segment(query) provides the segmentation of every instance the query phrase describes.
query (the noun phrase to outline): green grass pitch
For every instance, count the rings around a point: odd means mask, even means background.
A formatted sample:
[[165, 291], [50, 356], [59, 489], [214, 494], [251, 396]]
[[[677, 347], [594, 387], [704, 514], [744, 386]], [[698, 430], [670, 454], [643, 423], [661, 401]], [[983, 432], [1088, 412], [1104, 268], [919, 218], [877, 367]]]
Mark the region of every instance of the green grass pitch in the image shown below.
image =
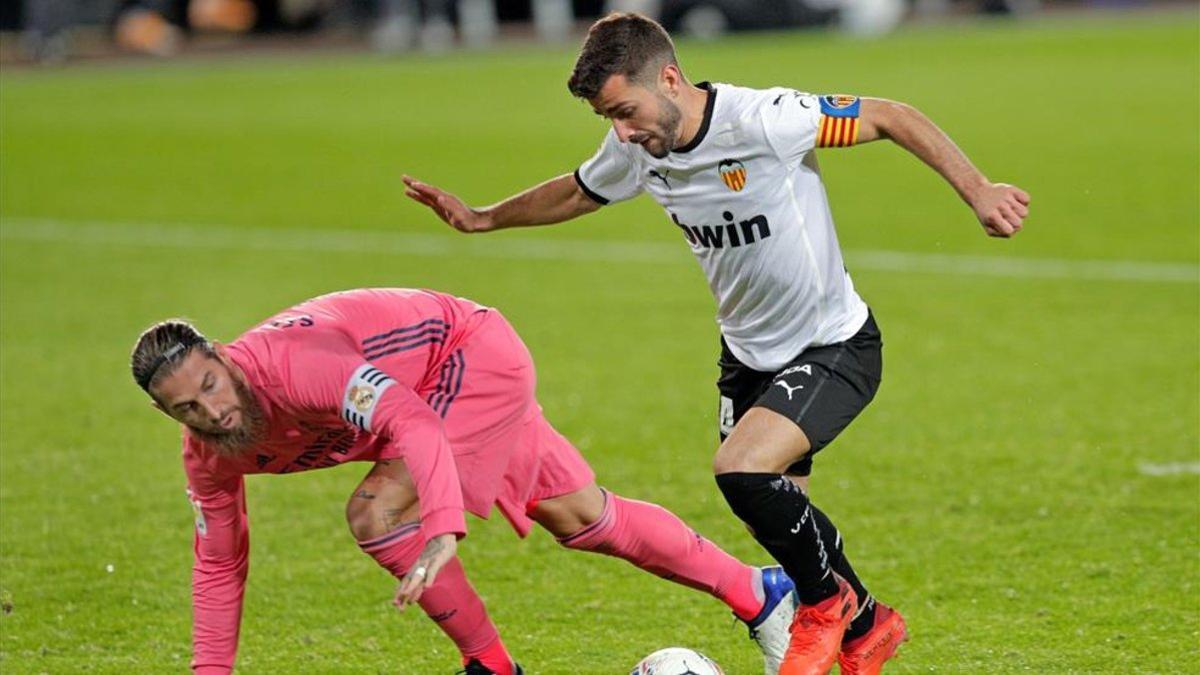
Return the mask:
[[[0, 573], [0, 672], [182, 672], [189, 659], [191, 527], [174, 427], [156, 415], [129, 379], [125, 357], [139, 330], [156, 319], [184, 314], [221, 340], [294, 301], [334, 289], [378, 285], [434, 287], [501, 307], [526, 338], [540, 366], [540, 398], [550, 419], [583, 449], [606, 486], [629, 496], [659, 501], [745, 561], [767, 560], [729, 512], [709, 475], [716, 421], [713, 303], [676, 230], [647, 197], [563, 226], [471, 238], [451, 232], [402, 195], [398, 175], [407, 171], [484, 204], [575, 166], [594, 151], [605, 126], [564, 89], [574, 52], [567, 48], [392, 60], [362, 54], [5, 72], [0, 90]], [[680, 44], [684, 70], [695, 79], [882, 96], [912, 102], [949, 132], [992, 179], [1018, 183], [1034, 195], [1027, 230], [1013, 241], [988, 240], [950, 190], [914, 159], [884, 143], [821, 154], [848, 264], [884, 330], [886, 373], [878, 399], [817, 461], [812, 494], [843, 531], [850, 555], [870, 588], [907, 614], [913, 638], [889, 673], [1180, 673], [1200, 670], [1200, 406], [1198, 140], [1200, 61], [1195, 12], [910, 29], [871, 43], [805, 33]], [[366, 464], [300, 475], [248, 479], [253, 551], [238, 667], [245, 673], [335, 672], [450, 673], [457, 665], [451, 644], [419, 613], [398, 614], [388, 603], [393, 584], [351, 541], [341, 511]], [[544, 532], [521, 542], [498, 518], [471, 521], [461, 556], [511, 648], [532, 674], [625, 673], [643, 654], [675, 643], [703, 650], [736, 675], [761, 671], [755, 648], [719, 603], [608, 559], [559, 549]]]

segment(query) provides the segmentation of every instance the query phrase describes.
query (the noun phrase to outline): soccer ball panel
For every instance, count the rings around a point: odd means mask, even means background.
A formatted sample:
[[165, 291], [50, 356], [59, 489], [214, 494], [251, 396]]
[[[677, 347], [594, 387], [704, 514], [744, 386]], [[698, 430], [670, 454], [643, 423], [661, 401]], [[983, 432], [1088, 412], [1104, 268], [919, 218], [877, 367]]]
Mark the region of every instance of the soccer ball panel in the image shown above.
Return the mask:
[[657, 651], [642, 659], [629, 675], [724, 675], [722, 669], [712, 660], [696, 651], [685, 648], [673, 647]]

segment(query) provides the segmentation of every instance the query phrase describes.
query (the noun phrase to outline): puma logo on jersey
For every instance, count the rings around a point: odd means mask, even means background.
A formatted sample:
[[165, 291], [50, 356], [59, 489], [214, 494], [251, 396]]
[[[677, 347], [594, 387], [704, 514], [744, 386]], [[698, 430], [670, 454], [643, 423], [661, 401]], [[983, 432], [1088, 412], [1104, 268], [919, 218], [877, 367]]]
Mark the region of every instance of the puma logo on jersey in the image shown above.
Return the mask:
[[656, 170], [652, 169], [648, 172], [651, 177], [661, 181], [668, 190], [672, 189], [668, 179], [670, 171], [669, 169], [661, 173]]
[[810, 94], [792, 90], [794, 91], [784, 94], [780, 94], [773, 100], [772, 105], [779, 106], [784, 97], [790, 94], [793, 97], [799, 99], [798, 104], [802, 107], [808, 109], [812, 107], [811, 100], [816, 99]]
[[691, 245], [708, 248], [734, 248], [751, 244], [771, 236], [769, 223], [765, 215], [757, 215], [749, 219], [736, 222], [733, 214], [726, 210], [721, 216], [728, 222], [721, 225], [703, 225], [695, 226], [682, 223], [674, 213], [669, 214], [673, 221], [682, 231]]
[[773, 384], [783, 387], [787, 392], [789, 401], [792, 400], [793, 394], [796, 391], [803, 389], [803, 385], [798, 385], [794, 387], [789, 386], [785, 381], [781, 380], [776, 380]]

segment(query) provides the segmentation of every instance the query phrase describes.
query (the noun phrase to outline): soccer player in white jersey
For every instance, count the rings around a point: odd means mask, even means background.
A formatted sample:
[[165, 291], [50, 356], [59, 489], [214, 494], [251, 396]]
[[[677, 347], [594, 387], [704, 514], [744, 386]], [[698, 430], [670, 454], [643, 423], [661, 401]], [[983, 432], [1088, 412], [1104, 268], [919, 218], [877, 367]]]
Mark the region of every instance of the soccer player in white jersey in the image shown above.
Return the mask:
[[880, 330], [845, 270], [815, 152], [888, 138], [926, 163], [955, 189], [990, 236], [1011, 237], [1023, 228], [1030, 197], [1017, 187], [989, 181], [941, 130], [911, 106], [888, 100], [841, 95], [815, 95], [786, 88], [756, 90], [725, 84], [689, 83], [680, 68], [669, 36], [656, 22], [636, 14], [613, 14], [592, 25], [569, 82], [569, 90], [613, 123], [598, 152], [572, 174], [564, 174], [489, 207], [471, 208], [453, 194], [406, 176], [406, 193], [459, 231], [476, 232], [565, 221], [647, 191], [666, 211], [704, 270], [717, 303], [722, 340], [719, 419], [722, 442], [713, 461], [717, 484], [734, 512], [794, 581], [799, 602], [780, 674], [824, 674], [838, 661], [842, 674], [878, 673], [908, 635], [902, 615], [869, 595], [845, 556], [841, 536], [825, 514], [812, 505], [805, 492], [813, 458], [873, 399], [882, 375]]

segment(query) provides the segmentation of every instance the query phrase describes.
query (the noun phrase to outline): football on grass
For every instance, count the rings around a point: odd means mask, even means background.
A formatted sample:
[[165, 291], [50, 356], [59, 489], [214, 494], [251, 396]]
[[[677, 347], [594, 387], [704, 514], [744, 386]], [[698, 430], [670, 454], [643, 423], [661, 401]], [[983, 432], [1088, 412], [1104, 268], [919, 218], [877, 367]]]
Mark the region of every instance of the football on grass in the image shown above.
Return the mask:
[[722, 669], [712, 660], [696, 651], [685, 648], [673, 647], [657, 651], [643, 658], [632, 671], [629, 675], [723, 675]]

